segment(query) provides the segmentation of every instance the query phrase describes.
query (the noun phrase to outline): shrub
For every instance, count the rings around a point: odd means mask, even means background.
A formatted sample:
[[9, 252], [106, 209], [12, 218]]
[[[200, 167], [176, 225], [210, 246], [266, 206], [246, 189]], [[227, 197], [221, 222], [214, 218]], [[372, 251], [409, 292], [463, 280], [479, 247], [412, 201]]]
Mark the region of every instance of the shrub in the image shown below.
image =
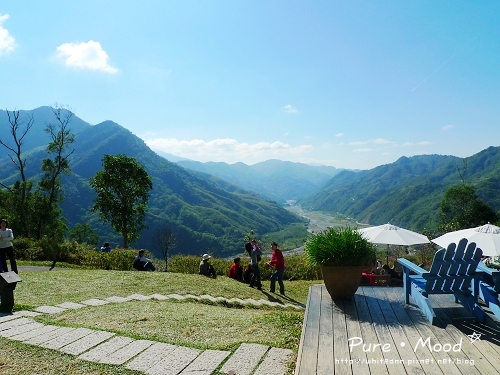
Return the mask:
[[307, 240], [304, 251], [309, 264], [314, 265], [341, 266], [365, 266], [371, 264], [375, 261], [375, 247], [355, 229], [350, 227], [331, 227], [314, 235]]

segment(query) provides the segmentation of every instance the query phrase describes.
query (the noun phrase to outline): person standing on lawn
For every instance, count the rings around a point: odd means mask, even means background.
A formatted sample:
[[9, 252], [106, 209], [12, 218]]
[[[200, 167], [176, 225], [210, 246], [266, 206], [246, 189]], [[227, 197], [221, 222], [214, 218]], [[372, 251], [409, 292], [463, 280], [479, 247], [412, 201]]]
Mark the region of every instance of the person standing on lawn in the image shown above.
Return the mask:
[[275, 271], [270, 278], [270, 292], [275, 294], [275, 284], [277, 279], [280, 289], [280, 294], [285, 296], [285, 290], [283, 280], [284, 270], [285, 266], [284, 259], [282, 251], [278, 248], [278, 244], [276, 242], [272, 242], [272, 248], [273, 252], [270, 261], [265, 264], [269, 266], [271, 265], [274, 266]]
[[254, 238], [249, 244], [251, 246], [245, 245], [245, 246], [251, 258], [251, 266], [253, 274], [250, 283], [249, 287], [254, 287], [255, 284], [258, 290], [262, 290], [261, 276], [259, 266], [260, 261], [262, 256], [262, 252], [260, 247]]
[[7, 256], [10, 262], [11, 270], [18, 274], [17, 264], [14, 255], [14, 251], [12, 241], [14, 238], [12, 230], [8, 228], [8, 223], [7, 219], [1, 219], [0, 222], [0, 266], [1, 272], [8, 272], [7, 263]]

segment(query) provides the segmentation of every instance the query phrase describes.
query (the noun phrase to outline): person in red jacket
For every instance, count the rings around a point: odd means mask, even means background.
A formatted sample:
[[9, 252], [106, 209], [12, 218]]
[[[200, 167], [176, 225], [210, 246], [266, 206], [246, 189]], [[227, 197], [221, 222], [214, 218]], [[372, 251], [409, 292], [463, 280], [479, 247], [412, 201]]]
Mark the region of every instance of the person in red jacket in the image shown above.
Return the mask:
[[237, 257], [233, 259], [234, 263], [231, 266], [228, 272], [228, 276], [231, 278], [241, 281], [243, 280], [243, 268], [240, 264], [240, 259], [241, 258]]
[[270, 261], [265, 264], [274, 266], [275, 272], [271, 275], [270, 282], [270, 292], [273, 293], [275, 292], [275, 285], [277, 279], [280, 287], [280, 294], [285, 296], [285, 291], [283, 281], [284, 270], [285, 266], [284, 259], [282, 252], [278, 247], [278, 245], [275, 241], [271, 243], [273, 252]]

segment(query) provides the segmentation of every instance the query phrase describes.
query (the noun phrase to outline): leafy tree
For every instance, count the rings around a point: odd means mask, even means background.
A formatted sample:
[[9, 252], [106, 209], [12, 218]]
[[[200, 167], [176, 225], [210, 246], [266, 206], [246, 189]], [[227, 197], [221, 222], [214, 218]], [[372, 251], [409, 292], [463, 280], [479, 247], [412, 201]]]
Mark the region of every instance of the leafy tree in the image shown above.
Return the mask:
[[169, 251], [177, 245], [176, 236], [173, 230], [167, 227], [158, 227], [153, 234], [152, 241], [153, 247], [160, 252], [162, 256], [165, 261], [165, 273], [168, 269], [168, 255]]
[[446, 191], [440, 205], [439, 220], [438, 229], [444, 232], [453, 231], [479, 226], [491, 222], [496, 222], [498, 219], [498, 214], [487, 204], [479, 199], [476, 194], [475, 188], [472, 185], [462, 184], [450, 188]]
[[124, 248], [128, 248], [129, 244], [139, 238], [139, 232], [146, 227], [144, 221], [150, 191], [152, 188], [152, 180], [142, 165], [134, 158], [123, 154], [115, 155], [104, 155], [102, 160], [103, 170], [97, 172], [95, 176], [90, 179], [90, 184], [97, 194], [92, 211], [97, 212], [102, 220], [110, 223], [115, 230], [123, 235]]
[[84, 243], [91, 245], [97, 245], [100, 237], [92, 228], [87, 222], [83, 224], [77, 224], [69, 231], [68, 235], [69, 239], [77, 240], [76, 241], [81, 244]]

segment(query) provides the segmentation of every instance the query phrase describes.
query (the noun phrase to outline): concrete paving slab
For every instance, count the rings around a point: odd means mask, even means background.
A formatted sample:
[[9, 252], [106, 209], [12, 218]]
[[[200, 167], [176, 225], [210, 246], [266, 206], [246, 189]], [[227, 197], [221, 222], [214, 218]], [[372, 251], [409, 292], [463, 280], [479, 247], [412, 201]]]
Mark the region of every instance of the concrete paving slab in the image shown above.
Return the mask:
[[0, 323], [0, 331], [11, 329], [11, 328], [30, 323], [34, 322], [34, 320], [29, 318], [21, 317], [19, 318], [10, 320]]
[[14, 313], [15, 314], [7, 314], [2, 313], [1, 315], [0, 313], [0, 323], [3, 322], [19, 318], [20, 316]]
[[185, 300], [185, 297], [181, 295], [177, 294], [170, 294], [166, 296], [169, 298], [179, 300]]
[[31, 344], [38, 345], [47, 341], [49, 341], [56, 337], [63, 335], [74, 330], [75, 330], [75, 328], [63, 327], [58, 327], [55, 329], [50, 331], [44, 332], [44, 333], [37, 336], [32, 337], [22, 341], [29, 344]]
[[111, 338], [115, 333], [103, 331], [95, 331], [80, 339], [61, 348], [60, 349], [61, 352], [74, 355], [78, 355], [94, 347]]
[[88, 306], [84, 304], [82, 304], [71, 302], [66, 302], [56, 305], [56, 307], [60, 307], [66, 309], [78, 309]]
[[155, 343], [149, 340], [136, 340], [106, 357], [103, 358], [99, 361], [102, 363], [120, 365], [126, 362], [132, 358], [138, 355], [142, 352], [149, 347]]
[[163, 343], [155, 343], [144, 351], [144, 352], [125, 365], [125, 367], [133, 370], [145, 372], [146, 371], [164, 358], [175, 350], [177, 346], [169, 344]]
[[229, 351], [205, 350], [179, 374], [182, 375], [210, 375], [227, 357], [230, 353]]
[[149, 375], [176, 375], [186, 367], [200, 354], [200, 350], [186, 347], [182, 347], [178, 346], [174, 351], [170, 353], [159, 362], [144, 372]]
[[18, 317], [33, 317], [42, 315], [42, 313], [36, 312], [35, 311], [21, 310], [22, 311], [17, 311], [12, 314]]
[[213, 302], [216, 302], [216, 300], [213, 296], [209, 295], [202, 295], [201, 294], [200, 299], [205, 299], [209, 300]]
[[99, 362], [101, 359], [110, 355], [114, 352], [128, 345], [135, 340], [131, 338], [127, 337], [119, 336], [115, 336], [109, 340], [82, 354], [78, 358], [89, 361], [95, 362]]
[[119, 303], [127, 302], [131, 300], [131, 298], [127, 297], [112, 296], [112, 297], [105, 298], [105, 300], [110, 302]]
[[43, 325], [43, 327], [38, 328], [40, 329], [35, 329], [31, 331], [20, 334], [10, 337], [10, 339], [14, 340], [23, 341], [39, 336], [59, 328], [59, 327], [51, 325]]
[[291, 358], [293, 353], [292, 350], [272, 347], [268, 352], [264, 359], [259, 366], [253, 375], [282, 375], [286, 374], [287, 370], [287, 363]]
[[268, 346], [263, 345], [259, 344], [249, 344], [243, 343], [233, 354], [223, 366], [221, 370], [222, 373], [227, 374], [231, 371], [233, 371], [238, 375], [250, 375], [261, 359], [268, 350]]
[[127, 297], [131, 298], [130, 299], [142, 301], [148, 300], [152, 298], [151, 296], [147, 296], [140, 294], [133, 294]]
[[244, 304], [244, 301], [242, 299], [238, 298], [232, 298], [227, 301], [230, 303], [235, 303], [235, 302], [237, 303]]
[[52, 306], [40, 306], [34, 309], [36, 310], [34, 311], [47, 314], [55, 314], [60, 313], [66, 311], [66, 309], [60, 307]]
[[101, 306], [109, 303], [109, 301], [102, 300], [98, 299], [90, 299], [88, 300], [82, 301], [81, 304], [92, 306]]
[[55, 337], [51, 340], [41, 343], [40, 346], [45, 348], [52, 349], [58, 349], [75, 341], [90, 334], [95, 331], [85, 328], [77, 328], [73, 330], [62, 335]]
[[10, 337], [37, 329], [38, 329], [44, 326], [42, 323], [39, 323], [34, 321], [31, 323], [29, 323], [22, 325], [10, 328], [10, 329], [0, 331], [0, 336], [3, 337]]
[[168, 298], [168, 297], [164, 295], [160, 294], [153, 294], [151, 295], [152, 299], [163, 300], [169, 299]]

